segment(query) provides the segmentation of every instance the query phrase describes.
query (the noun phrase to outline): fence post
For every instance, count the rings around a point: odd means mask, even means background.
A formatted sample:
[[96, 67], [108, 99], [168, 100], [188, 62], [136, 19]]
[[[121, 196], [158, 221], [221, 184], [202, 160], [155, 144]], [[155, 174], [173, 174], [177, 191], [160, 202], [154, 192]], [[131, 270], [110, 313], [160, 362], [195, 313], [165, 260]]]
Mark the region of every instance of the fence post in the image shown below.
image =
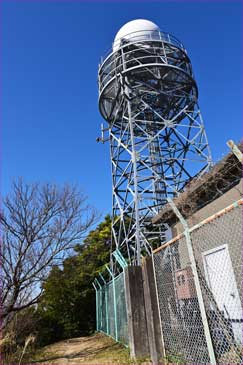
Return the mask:
[[188, 224], [179, 211], [171, 198], [167, 198], [168, 202], [183, 226], [188, 252], [189, 258], [191, 265], [192, 271], [194, 278], [195, 285], [199, 306], [200, 311], [207, 345], [210, 361], [211, 364], [216, 364], [216, 360], [210, 331], [208, 322], [202, 293], [198, 274], [191, 240]]
[[99, 331], [99, 326], [98, 311], [98, 291], [94, 283], [92, 283], [93, 286], [95, 290], [96, 294], [96, 330]]
[[241, 151], [238, 147], [234, 142], [233, 140], [231, 140], [227, 141], [228, 148], [229, 147], [240, 162], [243, 162], [243, 155]]
[[115, 282], [115, 278], [113, 273], [108, 266], [107, 264], [106, 267], [112, 278], [113, 292], [113, 297], [114, 311], [115, 327], [115, 340], [118, 341], [118, 335], [117, 318], [117, 314], [116, 297], [116, 293]]
[[100, 272], [99, 275], [104, 283], [105, 289], [105, 298], [106, 314], [106, 331], [109, 336], [109, 318], [108, 305], [107, 290], [107, 284], [102, 274]]
[[[98, 278], [95, 278], [95, 282], [97, 283], [99, 288], [98, 293], [98, 300], [97, 304], [98, 302], [97, 308], [98, 306], [98, 312], [100, 307], [101, 308], [102, 307], [100, 302], [101, 296], [101, 291], [102, 287], [98, 280], [96, 279]], [[98, 315], [99, 319], [98, 330], [101, 330], [102, 326], [103, 319], [102, 318], [102, 314], [101, 312], [99, 317]]]

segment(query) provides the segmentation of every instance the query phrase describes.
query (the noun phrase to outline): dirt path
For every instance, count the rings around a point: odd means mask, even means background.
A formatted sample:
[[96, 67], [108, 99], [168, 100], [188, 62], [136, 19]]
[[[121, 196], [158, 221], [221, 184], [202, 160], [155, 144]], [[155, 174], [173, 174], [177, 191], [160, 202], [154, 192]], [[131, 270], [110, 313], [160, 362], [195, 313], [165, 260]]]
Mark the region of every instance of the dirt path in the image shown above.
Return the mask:
[[83, 337], [66, 340], [47, 346], [37, 353], [35, 355], [31, 362], [42, 364], [82, 364], [86, 363], [87, 364], [126, 364], [130, 363], [129, 354], [127, 349], [110, 338], [100, 333], [87, 337]]

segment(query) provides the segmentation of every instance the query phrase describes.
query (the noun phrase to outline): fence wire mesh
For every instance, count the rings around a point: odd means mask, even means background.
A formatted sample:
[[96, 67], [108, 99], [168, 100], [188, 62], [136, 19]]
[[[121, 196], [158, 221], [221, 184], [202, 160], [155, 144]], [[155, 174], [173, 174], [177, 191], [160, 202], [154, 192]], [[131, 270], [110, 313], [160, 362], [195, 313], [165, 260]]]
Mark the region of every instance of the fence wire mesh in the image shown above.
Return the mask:
[[190, 228], [190, 238], [193, 252], [196, 274], [199, 280], [206, 316], [209, 332], [205, 331], [205, 323], [202, 319], [202, 312], [192, 268], [193, 263], [188, 249], [187, 238], [183, 236], [167, 245], [159, 251], [155, 252], [153, 256], [164, 346], [169, 363], [200, 364], [210, 364], [210, 351], [212, 351], [217, 364], [242, 364], [242, 307], [241, 303], [242, 281], [242, 205], [235, 205], [227, 212], [215, 217], [204, 224]]
[[96, 293], [96, 303], [97, 327], [97, 331], [101, 331], [117, 340], [125, 345], [128, 345], [127, 315], [125, 295], [124, 273], [122, 273], [106, 284], [103, 285]]

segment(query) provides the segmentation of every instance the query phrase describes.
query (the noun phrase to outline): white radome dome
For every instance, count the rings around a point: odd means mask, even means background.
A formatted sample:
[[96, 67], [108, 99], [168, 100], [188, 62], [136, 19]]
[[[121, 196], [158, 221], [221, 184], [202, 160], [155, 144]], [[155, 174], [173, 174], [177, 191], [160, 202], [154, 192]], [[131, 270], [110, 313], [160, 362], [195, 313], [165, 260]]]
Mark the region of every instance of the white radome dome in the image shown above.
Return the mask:
[[113, 51], [117, 51], [119, 49], [121, 42], [122, 38], [128, 40], [132, 38], [139, 40], [144, 40], [148, 39], [152, 36], [154, 37], [158, 36], [160, 30], [158, 26], [154, 23], [148, 20], [142, 19], [137, 19], [129, 22], [122, 26], [116, 35], [114, 40], [113, 47]]

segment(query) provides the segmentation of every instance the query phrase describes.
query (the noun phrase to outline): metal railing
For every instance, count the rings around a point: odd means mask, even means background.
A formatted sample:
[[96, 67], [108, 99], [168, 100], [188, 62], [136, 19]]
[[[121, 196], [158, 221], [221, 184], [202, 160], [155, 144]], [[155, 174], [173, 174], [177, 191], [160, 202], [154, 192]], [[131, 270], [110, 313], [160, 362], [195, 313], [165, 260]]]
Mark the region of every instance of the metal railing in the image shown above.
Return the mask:
[[[137, 42], [146, 40], [151, 41], [162, 41], [180, 48], [181, 49], [186, 52], [186, 49], [182, 42], [176, 37], [173, 35], [167, 32], [160, 31], [154, 30], [155, 31], [139, 30], [141, 31], [137, 31], [126, 34], [125, 39], [132, 43], [133, 42]], [[123, 38], [120, 38], [115, 41], [114, 41], [112, 45], [112, 49], [108, 48], [104, 55], [101, 59], [101, 65], [104, 61], [113, 51], [115, 49], [119, 46]]]
[[[156, 63], [165, 64], [177, 67], [192, 77], [192, 71], [190, 62], [186, 54], [186, 51], [182, 43], [175, 37], [167, 33], [156, 31], [153, 32], [139, 31], [126, 36], [126, 38], [122, 44], [121, 40], [117, 40], [113, 45], [113, 50], [110, 50], [102, 61], [99, 67], [99, 89], [101, 94], [103, 89], [109, 82], [112, 79], [119, 73], [126, 69], [136, 66], [157, 64]], [[171, 46], [176, 47], [177, 57], [171, 50]], [[135, 46], [135, 49], [128, 50], [128, 46]], [[123, 52], [117, 52], [116, 46], [119, 45], [118, 49]], [[169, 50], [166, 50], [166, 45], [170, 48]], [[149, 55], [149, 50], [154, 51]], [[124, 59], [124, 52], [126, 56]], [[139, 52], [141, 53], [139, 57]]]

